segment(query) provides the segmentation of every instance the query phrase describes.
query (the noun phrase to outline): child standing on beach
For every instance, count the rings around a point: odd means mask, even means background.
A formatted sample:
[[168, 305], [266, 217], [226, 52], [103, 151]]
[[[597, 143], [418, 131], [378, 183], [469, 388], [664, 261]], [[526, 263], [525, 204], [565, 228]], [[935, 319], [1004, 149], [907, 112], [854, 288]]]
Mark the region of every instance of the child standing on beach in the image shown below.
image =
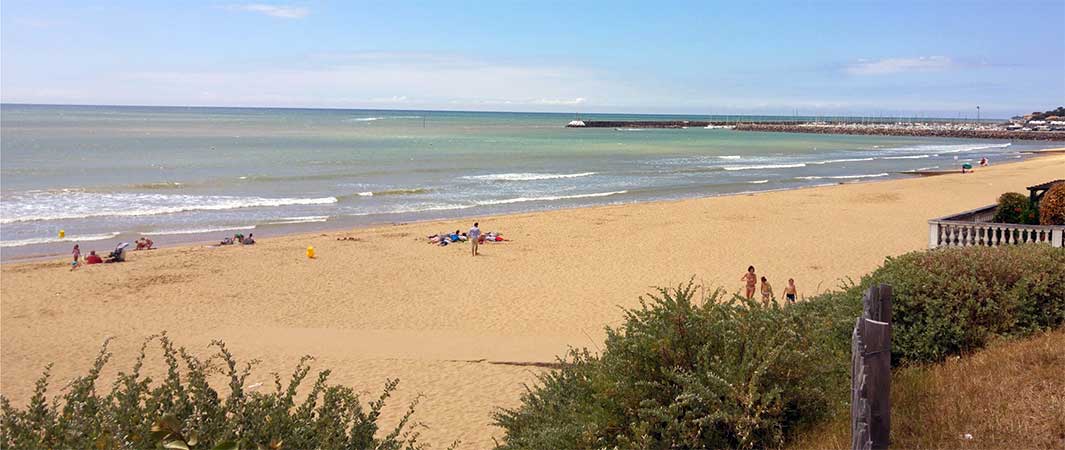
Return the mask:
[[75, 244], [72, 251], [73, 259], [71, 269], [73, 271], [78, 267], [81, 254], [79, 245]]
[[793, 277], [788, 279], [788, 284], [785, 288], [784, 292], [786, 298], [789, 303], [794, 304], [796, 300], [797, 291]]
[[746, 281], [746, 299], [753, 299], [758, 278], [755, 273], [755, 269], [754, 266], [749, 266], [746, 273], [741, 277], [741, 281]]
[[772, 288], [770, 284], [768, 283], [767, 279], [764, 275], [761, 279], [761, 292], [763, 303], [767, 305], [772, 300], [773, 296]]

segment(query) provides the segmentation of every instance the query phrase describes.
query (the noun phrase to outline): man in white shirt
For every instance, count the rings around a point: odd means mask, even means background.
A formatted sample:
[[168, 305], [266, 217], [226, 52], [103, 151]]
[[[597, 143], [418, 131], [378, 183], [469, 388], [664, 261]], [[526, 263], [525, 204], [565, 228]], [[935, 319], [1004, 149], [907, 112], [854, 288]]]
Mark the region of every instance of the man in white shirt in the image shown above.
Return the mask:
[[478, 247], [481, 231], [478, 227], [479, 223], [474, 223], [473, 227], [468, 231], [468, 237], [472, 245], [472, 255], [477, 257], [478, 253]]

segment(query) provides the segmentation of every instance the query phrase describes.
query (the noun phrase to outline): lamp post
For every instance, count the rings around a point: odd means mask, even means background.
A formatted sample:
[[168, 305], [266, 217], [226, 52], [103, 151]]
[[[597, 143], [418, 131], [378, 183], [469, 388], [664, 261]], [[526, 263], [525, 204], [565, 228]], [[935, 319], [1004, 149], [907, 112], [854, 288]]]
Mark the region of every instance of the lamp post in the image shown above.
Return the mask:
[[977, 122], [981, 121], [980, 120], [980, 106], [976, 106], [977, 112]]

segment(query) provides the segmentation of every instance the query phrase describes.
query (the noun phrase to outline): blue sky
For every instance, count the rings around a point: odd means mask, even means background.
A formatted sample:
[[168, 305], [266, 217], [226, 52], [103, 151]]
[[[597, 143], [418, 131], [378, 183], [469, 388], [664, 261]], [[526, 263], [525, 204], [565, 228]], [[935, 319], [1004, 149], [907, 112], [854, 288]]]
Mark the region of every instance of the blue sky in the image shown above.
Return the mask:
[[979, 104], [985, 117], [1001, 117], [1065, 105], [1065, 1], [987, 2], [966, 1], [662, 2], [339, 2], [99, 2], [4, 1], [0, 21], [0, 98], [4, 102], [100, 104], [252, 106], [594, 112], [824, 114], [974, 116]]

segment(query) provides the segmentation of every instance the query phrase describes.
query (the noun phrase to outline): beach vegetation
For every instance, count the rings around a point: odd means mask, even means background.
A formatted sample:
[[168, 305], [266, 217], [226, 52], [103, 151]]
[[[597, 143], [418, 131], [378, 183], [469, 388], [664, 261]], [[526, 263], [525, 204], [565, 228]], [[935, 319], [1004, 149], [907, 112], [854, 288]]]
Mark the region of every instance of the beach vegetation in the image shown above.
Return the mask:
[[846, 364], [836, 364], [848, 354], [850, 329], [861, 306], [852, 299], [830, 294], [791, 309], [735, 297], [726, 298], [720, 290], [709, 292], [690, 284], [660, 290], [641, 299], [641, 307], [626, 311], [626, 322], [618, 328], [608, 328], [605, 348], [598, 355], [575, 349], [562, 362], [561, 369], [541, 375], [539, 387], [526, 391], [518, 408], [500, 410], [496, 415], [497, 424], [507, 430], [503, 449], [591, 448], [761, 448], [782, 446], [789, 429], [820, 420], [846, 398], [839, 386], [847, 384]]
[[939, 361], [949, 356], [973, 351], [998, 338], [1026, 335], [1038, 331], [1056, 328], [1065, 323], [1065, 250], [1044, 245], [1033, 244], [993, 247], [967, 247], [914, 252], [886, 260], [883, 266], [867, 277], [866, 284], [890, 284], [894, 290], [892, 351], [894, 363], [928, 362]]
[[883, 266], [854, 283], [787, 307], [767, 305], [685, 284], [641, 298], [641, 307], [627, 311], [624, 325], [607, 329], [607, 341], [602, 351], [574, 350], [562, 360], [560, 369], [541, 375], [537, 386], [528, 388], [519, 407], [499, 410], [494, 417], [506, 433], [500, 448], [780, 448], [800, 432], [849, 415], [850, 338], [856, 318], [861, 314], [861, 294], [872, 285], [887, 284], [893, 286], [893, 363], [897, 368], [936, 363], [952, 356], [974, 352], [994, 342], [1060, 327], [1065, 321], [1065, 250], [1039, 245], [955, 248], [915, 252], [886, 260]]
[[[418, 442], [418, 424], [411, 422], [415, 404], [410, 404], [404, 416], [392, 428], [382, 429], [379, 420], [386, 401], [397, 387], [398, 380], [387, 380], [379, 396], [366, 404], [351, 387], [328, 384], [329, 370], [319, 371], [305, 396], [296, 394], [311, 373], [310, 357], [302, 358], [286, 381], [275, 373], [273, 389], [260, 392], [245, 383], [255, 362], [240, 365], [222, 341], [211, 343], [218, 353], [206, 360], [202, 360], [177, 347], [163, 334], [146, 340], [132, 368], [118, 374], [109, 391], [98, 390], [100, 375], [111, 356], [106, 342], [87, 374], [76, 378], [67, 385], [62, 396], [49, 400], [48, 395], [50, 377], [49, 370], [37, 381], [34, 394], [25, 408], [14, 407], [7, 398], [0, 398], [0, 447], [26, 449], [133, 449], [152, 448], [193, 449], [303, 449], [308, 448], [397, 450], [423, 448]], [[151, 342], [159, 342], [167, 373], [158, 383], [142, 373], [148, 347]], [[208, 380], [220, 376], [227, 384], [219, 390]]]
[[994, 216], [992, 221], [998, 223], [1025, 224], [1038, 224], [1039, 218], [1039, 214], [1038, 209], [1031, 205], [1030, 200], [1024, 194], [1013, 192], [1009, 192], [1001, 195], [998, 200]]
[[1045, 225], [1065, 225], [1065, 182], [1061, 182], [1054, 185], [1044, 193], [1040, 202], [1039, 214], [1040, 216], [1039, 223]]
[[[1062, 376], [1065, 371], [1065, 328], [1035, 335], [1028, 339], [996, 341], [981, 351], [963, 356], [951, 357], [942, 362], [908, 365], [893, 371], [891, 395], [892, 417], [891, 443], [893, 448], [924, 449], [1049, 449], [1065, 447], [1065, 394], [1061, 392]], [[849, 411], [845, 410], [820, 425], [800, 432], [786, 446], [791, 449], [852, 449]]]

